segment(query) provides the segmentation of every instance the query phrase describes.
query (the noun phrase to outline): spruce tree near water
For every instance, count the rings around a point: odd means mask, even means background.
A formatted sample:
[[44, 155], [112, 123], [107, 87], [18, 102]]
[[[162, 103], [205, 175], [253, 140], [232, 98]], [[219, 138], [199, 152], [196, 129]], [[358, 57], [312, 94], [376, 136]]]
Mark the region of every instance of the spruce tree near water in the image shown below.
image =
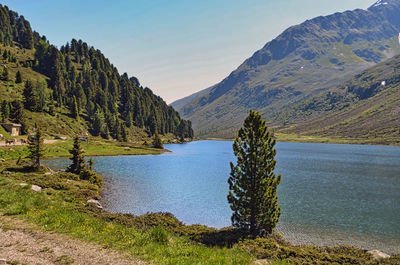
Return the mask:
[[75, 173], [76, 174], [80, 174], [84, 169], [85, 171], [86, 167], [84, 157], [84, 151], [81, 147], [79, 138], [77, 135], [74, 139], [74, 141], [73, 148], [69, 151], [72, 156], [70, 159], [73, 163], [67, 168], [67, 172]]
[[233, 213], [231, 218], [233, 226], [241, 229], [253, 236], [264, 236], [270, 234], [278, 222], [281, 213], [281, 209], [278, 205], [277, 188], [281, 180], [281, 175], [276, 176], [274, 172], [276, 164], [275, 157], [276, 153], [275, 146], [275, 142], [267, 128], [266, 123], [258, 112], [251, 110], [244, 122], [233, 145], [234, 154], [237, 158], [237, 166], [230, 162], [231, 172], [228, 181], [230, 191], [227, 198]]
[[153, 145], [154, 148], [163, 149], [163, 144], [161, 139], [158, 133], [156, 132], [154, 136]]
[[32, 162], [32, 168], [35, 170], [39, 170], [41, 165], [41, 162], [40, 162], [44, 155], [44, 148], [43, 137], [40, 128], [36, 128], [36, 130], [35, 134], [29, 137], [28, 138], [28, 147], [29, 153], [28, 158], [30, 158]]

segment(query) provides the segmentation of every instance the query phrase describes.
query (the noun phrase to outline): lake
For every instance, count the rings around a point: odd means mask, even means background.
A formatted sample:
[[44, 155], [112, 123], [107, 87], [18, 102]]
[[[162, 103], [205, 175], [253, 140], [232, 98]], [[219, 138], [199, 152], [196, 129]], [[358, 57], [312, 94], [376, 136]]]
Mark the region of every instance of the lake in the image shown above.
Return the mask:
[[[282, 181], [278, 189], [279, 203], [282, 209], [282, 215], [277, 229], [282, 232], [285, 238], [295, 243], [309, 243], [320, 245], [348, 244], [368, 249], [378, 249], [391, 253], [400, 253], [400, 147], [301, 143], [277, 143], [277, 173], [282, 174]], [[229, 162], [236, 161], [232, 149], [232, 141], [199, 141], [190, 143], [165, 145], [172, 152], [160, 155], [102, 157], [95, 157], [95, 170], [105, 178], [103, 202], [107, 210], [114, 212], [132, 213], [138, 215], [148, 212], [170, 212], [186, 224], [202, 224], [218, 228], [229, 226], [231, 213], [226, 197], [228, 192]], [[45, 161], [48, 166], [57, 168], [66, 166], [69, 162], [65, 159]]]

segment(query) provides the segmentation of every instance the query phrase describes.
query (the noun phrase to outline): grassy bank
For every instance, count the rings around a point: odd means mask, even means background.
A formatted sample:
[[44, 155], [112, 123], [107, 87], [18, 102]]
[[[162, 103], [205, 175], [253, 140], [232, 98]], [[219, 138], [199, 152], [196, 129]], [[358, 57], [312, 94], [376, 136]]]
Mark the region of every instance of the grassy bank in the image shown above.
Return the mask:
[[[86, 156], [103, 156], [126, 155], [135, 155], [158, 154], [165, 152], [165, 150], [148, 147], [140, 144], [128, 143], [124, 143], [99, 139], [93, 139], [88, 142], [82, 142], [81, 145], [84, 150]], [[70, 155], [69, 151], [73, 145], [73, 139], [68, 140], [58, 140], [53, 143], [47, 144], [45, 146], [45, 158], [49, 159], [52, 158], [69, 157]], [[17, 159], [20, 157], [25, 158], [29, 152], [27, 146], [15, 146], [11, 145], [9, 146], [0, 146], [0, 158], [3, 158], [7, 160]]]
[[[351, 144], [374, 145], [389, 145], [400, 146], [400, 138], [396, 137], [390, 138], [386, 137], [356, 138], [327, 137], [321, 136], [309, 136], [305, 135], [295, 134], [275, 133], [275, 136], [278, 142], [286, 142], [309, 143], [319, 143], [342, 144]], [[235, 139], [219, 138], [207, 138], [203, 140], [226, 141], [232, 141]]]
[[[268, 260], [269, 264], [398, 264], [400, 260], [399, 256], [376, 262], [366, 251], [350, 247], [340, 247], [322, 248], [311, 246], [294, 246], [283, 240], [280, 236], [275, 234], [269, 238], [245, 239], [240, 231], [228, 228], [219, 230], [199, 225], [184, 225], [172, 215], [167, 213], [159, 213], [137, 216], [126, 214], [113, 214], [102, 210], [87, 202], [90, 199], [99, 199], [100, 188], [83, 180], [79, 180], [78, 175], [62, 172], [39, 173], [25, 172], [23, 165], [16, 165], [14, 160], [0, 163], [0, 212], [6, 215], [26, 220], [39, 226], [43, 230], [60, 233], [86, 241], [98, 243], [105, 247], [120, 250], [146, 261], [157, 264], [252, 264], [256, 261], [260, 262]], [[42, 192], [35, 192], [29, 187], [34, 184], [42, 187]], [[20, 183], [27, 183], [27, 186], [21, 186]]]
[[344, 144], [354, 144], [377, 145], [400, 145], [400, 138], [398, 137], [388, 138], [390, 137], [382, 137], [360, 138], [349, 138], [335, 137], [313, 136], [301, 135], [297, 134], [293, 134], [275, 133], [276, 137], [279, 142], [292, 142], [315, 143], [321, 143]]

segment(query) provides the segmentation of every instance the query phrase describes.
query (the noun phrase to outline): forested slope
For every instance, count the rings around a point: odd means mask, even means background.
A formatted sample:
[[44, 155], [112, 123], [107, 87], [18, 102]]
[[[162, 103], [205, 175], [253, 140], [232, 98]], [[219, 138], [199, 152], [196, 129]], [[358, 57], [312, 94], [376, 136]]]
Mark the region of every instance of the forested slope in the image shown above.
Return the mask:
[[[69, 127], [65, 132], [70, 134], [87, 131], [95, 136], [110, 137], [120, 140], [139, 131], [145, 132], [149, 135], [160, 134], [172, 134], [181, 138], [191, 138], [193, 134], [190, 121], [182, 120], [178, 113], [161, 98], [153, 93], [149, 88], [141, 86], [138, 79], [118, 72], [117, 68], [98, 50], [82, 41], [74, 39], [59, 49], [47, 41], [46, 37], [32, 30], [28, 21], [22, 16], [4, 6], [0, 6], [0, 28], [1, 70], [0, 92], [2, 104], [1, 113], [3, 121], [23, 123], [25, 130], [29, 130], [33, 122], [45, 125], [47, 121], [52, 121], [47, 128], [50, 132], [59, 123], [63, 123], [62, 127]], [[38, 113], [42, 114], [39, 118], [35, 118]]]

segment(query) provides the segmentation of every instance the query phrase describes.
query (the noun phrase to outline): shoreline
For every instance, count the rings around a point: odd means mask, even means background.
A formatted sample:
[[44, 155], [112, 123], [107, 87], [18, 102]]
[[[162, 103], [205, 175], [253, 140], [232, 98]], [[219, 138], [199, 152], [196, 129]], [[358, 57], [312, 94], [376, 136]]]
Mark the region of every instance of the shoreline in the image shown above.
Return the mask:
[[[382, 235], [364, 234], [359, 232], [336, 228], [324, 229], [324, 226], [317, 226], [296, 225], [285, 223], [279, 223], [274, 232], [280, 233], [285, 240], [296, 246], [300, 247], [306, 245], [310, 245], [316, 247], [332, 247], [349, 246], [367, 251], [375, 250], [379, 250], [392, 256], [400, 254], [400, 238], [387, 238]], [[132, 212], [125, 212], [113, 211], [109, 209], [108, 202], [104, 194], [104, 189], [107, 185], [111, 186], [113, 180], [109, 177], [106, 182], [103, 174], [103, 183], [102, 192], [99, 200], [103, 208], [103, 210], [111, 214], [131, 214], [135, 216], [141, 216], [146, 214], [139, 214]], [[181, 222], [188, 227], [196, 225], [205, 227], [217, 230], [232, 229], [232, 226], [220, 227], [222, 228], [196, 223], [190, 224], [182, 222], [173, 212], [161, 212], [163, 213], [171, 214], [177, 218]], [[385, 245], [384, 240], [393, 241], [399, 241], [399, 244], [395, 244]], [[147, 212], [151, 214], [158, 214], [159, 212]]]
[[[284, 134], [283, 136], [279, 137], [280, 133], [275, 133], [279, 136], [276, 139], [277, 143], [309, 143], [332, 144], [339, 144], [360, 145], [383, 146], [400, 146], [400, 137], [392, 140], [388, 139], [378, 139], [352, 138], [340, 138], [320, 137], [304, 136], [298, 137], [300, 136], [294, 137], [288, 137]], [[236, 138], [225, 138], [208, 137], [204, 138], [197, 138], [197, 141], [205, 140], [214, 141], [234, 141]]]
[[[390, 255], [400, 255], [400, 238], [389, 237], [384, 235], [369, 233], [363, 233], [358, 231], [345, 229], [338, 227], [334, 228], [334, 227], [327, 228], [322, 225], [296, 225], [292, 223], [286, 223], [281, 221], [276, 228], [275, 231], [281, 234], [284, 239], [294, 245], [300, 247], [304, 245], [310, 245], [316, 247], [331, 247], [350, 246], [367, 251], [378, 249]], [[112, 183], [116, 181], [112, 177], [102, 174], [103, 179], [102, 192], [99, 200], [102, 205], [104, 210], [112, 214], [131, 214], [135, 216], [139, 216], [146, 215], [128, 211], [111, 210], [110, 202], [117, 199], [113, 197], [111, 192], [106, 192], [111, 190], [116, 186]], [[189, 223], [183, 222], [174, 212], [166, 211], [161, 213], [169, 213], [174, 216], [187, 227], [196, 225], [213, 229], [218, 231], [232, 228], [231, 226], [217, 227], [210, 225], [206, 225], [199, 223]], [[146, 211], [149, 213], [157, 214], [161, 212]]]
[[[75, 180], [62, 175], [62, 172], [42, 173], [34, 173], [20, 174], [17, 170], [10, 173], [0, 171], [1, 183], [0, 195], [21, 198], [20, 204], [26, 201], [30, 208], [21, 212], [15, 212], [14, 200], [6, 200], [7, 204], [1, 206], [3, 212], [7, 213], [12, 212], [20, 218], [38, 225], [42, 229], [51, 233], [64, 234], [70, 237], [96, 243], [131, 253], [136, 257], [153, 263], [163, 258], [165, 253], [156, 251], [160, 248], [173, 253], [177, 261], [189, 259], [193, 263], [208, 259], [213, 255], [218, 255], [226, 261], [220, 264], [230, 264], [234, 259], [236, 264], [252, 264], [255, 259], [265, 259], [274, 264], [281, 264], [278, 260], [289, 260], [294, 257], [300, 261], [305, 258], [317, 261], [321, 259], [340, 260], [344, 257], [362, 261], [371, 261], [372, 257], [363, 249], [344, 246], [323, 248], [316, 245], [294, 245], [280, 238], [279, 233], [274, 233], [268, 238], [240, 241], [237, 237], [239, 231], [231, 229], [215, 229], [200, 225], [184, 225], [172, 215], [164, 213], [145, 214], [140, 216], [114, 213], [98, 208], [94, 204], [90, 205], [88, 199], [96, 198], [96, 192], [89, 194], [80, 192], [93, 185], [84, 180]], [[163, 226], [167, 234], [167, 238], [171, 238], [166, 244], [152, 235]], [[151, 248], [143, 252], [143, 241], [130, 241], [137, 237], [149, 240], [147, 244], [156, 244], [157, 248]], [[258, 247], [261, 242], [272, 242], [283, 246], [276, 249], [267, 243], [258, 250], [253, 248]], [[34, 184], [41, 186], [43, 190], [39, 192], [31, 192], [29, 186]], [[9, 161], [3, 164], [15, 167], [15, 161]], [[396, 256], [388, 259], [391, 265], [399, 257]], [[270, 250], [277, 254], [264, 254], [263, 249]], [[115, 235], [131, 235], [134, 237], [115, 237]], [[31, 183], [27, 186], [22, 186], [18, 183]], [[34, 200], [34, 205], [29, 201]], [[48, 207], [47, 203], [53, 206]], [[77, 224], [74, 220], [79, 220]]]

